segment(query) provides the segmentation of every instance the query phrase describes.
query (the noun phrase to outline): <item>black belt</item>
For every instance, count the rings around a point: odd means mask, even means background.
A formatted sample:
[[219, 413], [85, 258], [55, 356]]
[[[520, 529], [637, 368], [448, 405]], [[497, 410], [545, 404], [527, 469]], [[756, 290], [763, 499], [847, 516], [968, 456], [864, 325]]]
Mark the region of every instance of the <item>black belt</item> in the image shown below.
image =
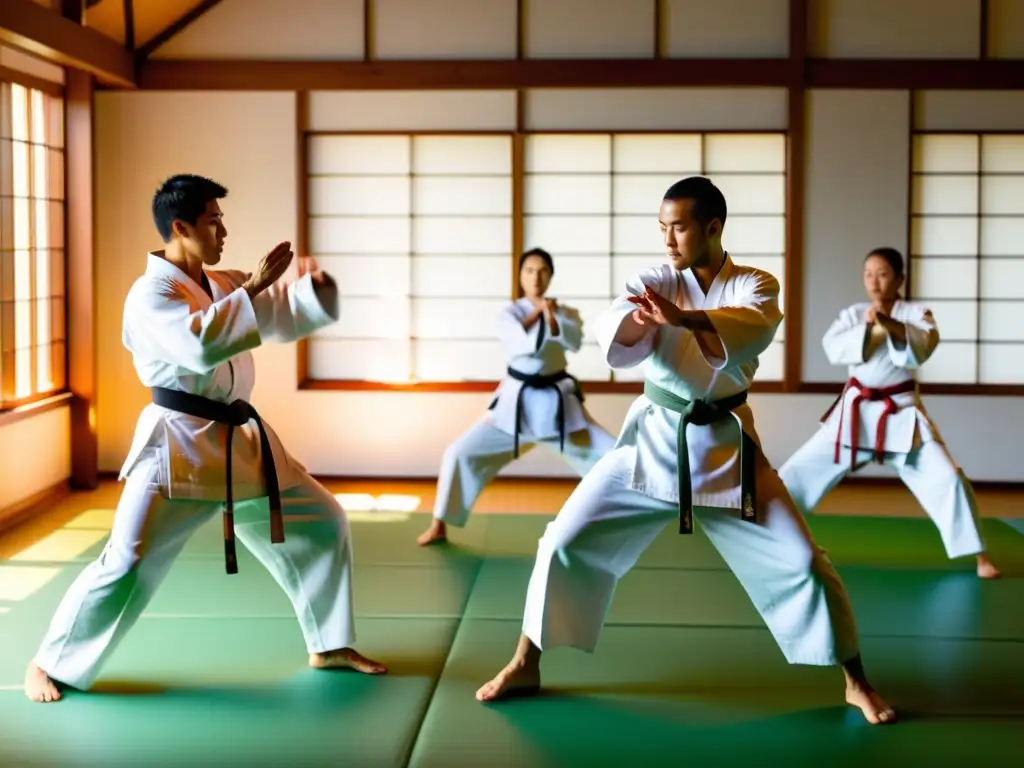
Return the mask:
[[232, 440], [235, 427], [244, 426], [251, 419], [255, 421], [259, 429], [263, 466], [263, 472], [270, 508], [270, 538], [272, 543], [281, 543], [285, 540], [280, 490], [273, 453], [263, 424], [256, 410], [246, 401], [238, 399], [229, 404], [184, 392], [155, 386], [152, 390], [153, 402], [158, 406], [195, 417], [228, 425], [225, 474], [226, 482], [226, 503], [224, 515], [224, 529], [226, 568], [228, 574], [234, 574], [238, 572], [233, 519]]
[[[557, 386], [559, 382], [570, 378], [574, 383], [574, 395], [582, 403], [584, 399], [577, 380], [565, 370], [552, 374], [545, 375], [537, 374], [526, 374], [509, 367], [506, 373], [512, 378], [522, 383], [516, 399], [514, 442], [514, 457], [519, 458], [519, 436], [521, 428], [523, 405], [523, 394], [526, 388], [541, 389], [552, 388], [559, 394], [557, 413], [557, 419], [560, 443], [560, 451], [564, 451], [565, 431], [565, 424], [564, 401], [561, 390]], [[497, 397], [489, 406], [492, 410], [497, 403]]]
[[686, 434], [686, 425], [707, 426], [731, 416], [739, 423], [741, 437], [740, 454], [741, 506], [743, 520], [756, 524], [757, 499], [756, 494], [756, 461], [757, 446], [743, 428], [742, 420], [732, 411], [747, 401], [747, 391], [714, 401], [699, 400], [687, 401], [645, 380], [643, 395], [654, 404], [680, 414], [680, 419], [677, 434], [677, 464], [681, 534], [692, 534], [692, 484]]

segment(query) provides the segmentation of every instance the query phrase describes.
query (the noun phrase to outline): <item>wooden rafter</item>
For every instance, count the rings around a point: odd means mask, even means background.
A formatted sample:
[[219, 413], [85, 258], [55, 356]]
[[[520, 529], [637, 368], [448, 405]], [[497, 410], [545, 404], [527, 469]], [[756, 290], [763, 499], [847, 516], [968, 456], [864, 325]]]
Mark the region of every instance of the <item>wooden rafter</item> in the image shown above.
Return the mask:
[[0, 5], [0, 41], [58, 64], [89, 72], [105, 84], [120, 87], [135, 88], [134, 65], [130, 54], [115, 42], [100, 33], [28, 0], [1, 0]]
[[135, 48], [135, 30], [134, 7], [134, 0], [123, 0], [123, 10], [125, 34], [125, 48], [130, 51], [134, 52]]

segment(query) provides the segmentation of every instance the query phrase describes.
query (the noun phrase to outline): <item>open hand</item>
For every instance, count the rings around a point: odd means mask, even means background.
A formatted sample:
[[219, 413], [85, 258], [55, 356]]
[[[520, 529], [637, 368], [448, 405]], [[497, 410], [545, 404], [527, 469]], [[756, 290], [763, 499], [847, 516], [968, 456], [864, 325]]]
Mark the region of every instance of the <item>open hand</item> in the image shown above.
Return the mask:
[[281, 242], [261, 260], [255, 272], [250, 275], [246, 282], [246, 288], [251, 296], [255, 296], [273, 284], [284, 274], [291, 262], [294, 255], [289, 242]]
[[300, 256], [297, 260], [297, 269], [298, 277], [300, 278], [309, 273], [314, 283], [322, 284], [325, 279], [325, 274], [319, 266], [314, 258], [310, 256]]
[[673, 303], [656, 293], [650, 287], [646, 286], [643, 295], [632, 295], [627, 297], [628, 301], [639, 307], [633, 313], [632, 317], [639, 325], [679, 325], [682, 317], [680, 309]]

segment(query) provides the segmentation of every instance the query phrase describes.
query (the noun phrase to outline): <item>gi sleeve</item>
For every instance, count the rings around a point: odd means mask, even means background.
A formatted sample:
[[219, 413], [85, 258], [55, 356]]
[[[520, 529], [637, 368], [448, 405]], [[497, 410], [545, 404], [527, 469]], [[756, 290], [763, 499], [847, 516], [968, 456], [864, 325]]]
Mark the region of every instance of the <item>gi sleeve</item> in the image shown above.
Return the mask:
[[737, 304], [703, 310], [715, 330], [720, 349], [716, 349], [705, 339], [709, 332], [697, 331], [693, 334], [707, 364], [718, 371], [739, 367], [751, 361], [766, 350], [773, 340], [783, 316], [778, 303], [780, 288], [778, 280], [767, 272], [758, 272], [748, 276], [737, 289]]
[[241, 353], [258, 347], [262, 342], [255, 310], [246, 290], [238, 288], [205, 310], [197, 306], [182, 286], [173, 280], [164, 280], [154, 285], [151, 281], [138, 281], [130, 292], [125, 304], [123, 327], [123, 340], [127, 348], [139, 356], [159, 360], [199, 374], [205, 373]]
[[279, 281], [257, 295], [252, 301], [260, 332], [264, 340], [285, 343], [294, 341], [308, 336], [317, 330], [335, 322], [339, 316], [339, 304], [337, 287], [333, 278], [324, 272], [324, 283], [315, 283], [309, 273], [294, 281]]
[[535, 351], [538, 324], [544, 321], [543, 317], [539, 318], [528, 331], [523, 326], [516, 302], [511, 302], [502, 309], [497, 318], [497, 333], [509, 359], [520, 356], [532, 355]]
[[[597, 318], [595, 325], [595, 335], [599, 344], [605, 355], [606, 363], [613, 368], [628, 368], [637, 366], [643, 362], [653, 353], [658, 328], [652, 325], [638, 326], [631, 316], [638, 307], [627, 300], [631, 292], [642, 296], [646, 286], [656, 293], [672, 300], [665, 292], [672, 286], [664, 286], [664, 270], [657, 267], [643, 271], [627, 281], [627, 290], [614, 299], [610, 307]], [[642, 335], [632, 345], [621, 342], [620, 331], [628, 330], [638, 333], [642, 327]]]
[[[583, 323], [578, 311], [572, 307], [560, 306], [557, 314], [558, 334], [551, 335], [546, 339], [553, 343], [557, 343], [570, 352], [578, 352], [581, 347], [583, 334], [582, 329]], [[546, 322], [543, 317], [538, 322]]]
[[863, 313], [858, 314], [857, 308], [849, 308], [842, 311], [823, 336], [822, 344], [828, 360], [832, 365], [843, 366], [858, 365], [864, 362], [869, 329], [863, 318]]
[[886, 334], [888, 352], [893, 365], [907, 369], [915, 369], [921, 366], [931, 357], [939, 342], [939, 334], [936, 322], [930, 310], [920, 307], [914, 307], [914, 311], [910, 319], [904, 321], [904, 328], [906, 343], [898, 346], [890, 334]]

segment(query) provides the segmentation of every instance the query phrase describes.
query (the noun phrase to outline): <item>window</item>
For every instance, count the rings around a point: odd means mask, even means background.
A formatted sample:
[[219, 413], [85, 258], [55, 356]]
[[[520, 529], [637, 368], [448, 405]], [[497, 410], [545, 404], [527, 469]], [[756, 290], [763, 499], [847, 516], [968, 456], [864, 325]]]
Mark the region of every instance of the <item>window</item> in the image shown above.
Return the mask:
[[[664, 260], [657, 220], [658, 202], [669, 185], [685, 175], [708, 175], [723, 189], [730, 207], [724, 242], [735, 262], [760, 267], [783, 281], [786, 240], [786, 137], [784, 133], [530, 133], [523, 136], [521, 164], [514, 162], [514, 137], [508, 133], [446, 134], [311, 134], [306, 137], [308, 251], [336, 277], [344, 307], [340, 321], [316, 333], [306, 351], [307, 374], [311, 380], [405, 384], [485, 383], [498, 379], [507, 364], [494, 327], [498, 312], [518, 291], [516, 244], [550, 250], [557, 266], [549, 294], [581, 311], [585, 333], [583, 349], [569, 358], [569, 371], [583, 382], [638, 381], [640, 369], [609, 371], [594, 337], [595, 320], [633, 275]], [[782, 381], [784, 328], [780, 328], [776, 341], [761, 357], [760, 381]], [[522, 165], [521, 185], [512, 169]]]
[[[560, 300], [579, 309], [584, 321], [585, 343], [579, 354], [570, 357], [569, 370], [582, 381], [629, 381], [643, 378], [641, 368], [608, 370], [593, 333], [595, 321], [632, 275], [664, 261], [664, 249], [657, 223], [657, 207], [663, 193], [673, 182], [688, 175], [707, 175], [725, 194], [729, 209], [723, 242], [735, 262], [767, 270], [783, 283], [786, 240], [786, 134], [687, 133], [683, 134], [531, 134], [525, 138], [524, 247], [544, 247], [556, 257], [556, 273], [549, 292]], [[784, 327], [780, 329], [772, 346], [762, 355], [758, 380], [782, 381], [784, 366]]]
[[60, 98], [15, 83], [1, 82], [0, 87], [0, 407], [9, 407], [65, 388], [64, 255], [64, 201], [63, 103]]
[[938, 323], [942, 341], [933, 357], [920, 371], [921, 382], [1002, 385], [1024, 383], [1024, 325], [1017, 316], [1024, 305], [1024, 176], [1024, 135], [992, 134], [918, 134], [913, 140], [912, 217], [908, 295], [929, 305]]
[[344, 308], [340, 321], [319, 332], [308, 347], [310, 378], [405, 383], [494, 380], [505, 365], [502, 349], [495, 342], [495, 320], [511, 293], [509, 255], [512, 251], [512, 140], [509, 134], [491, 135], [315, 135], [308, 137], [308, 250], [336, 278]]

